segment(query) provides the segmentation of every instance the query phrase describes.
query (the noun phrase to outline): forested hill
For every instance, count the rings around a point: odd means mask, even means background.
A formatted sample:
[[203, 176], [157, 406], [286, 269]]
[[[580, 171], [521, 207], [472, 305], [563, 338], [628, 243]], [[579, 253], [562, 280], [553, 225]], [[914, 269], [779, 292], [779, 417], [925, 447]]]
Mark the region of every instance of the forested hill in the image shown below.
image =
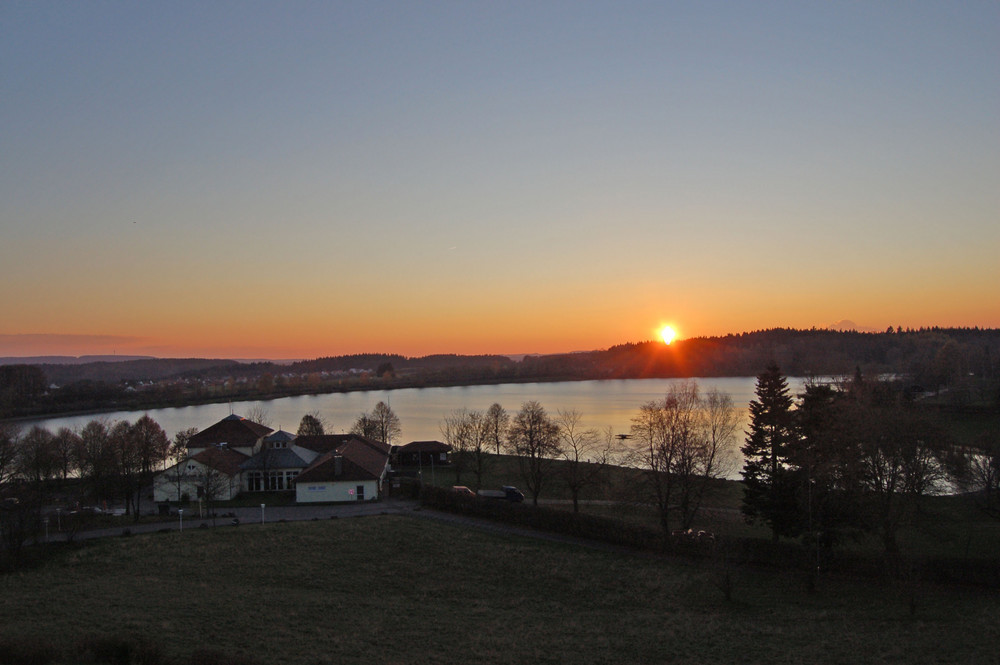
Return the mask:
[[755, 376], [773, 360], [786, 375], [799, 376], [851, 375], [859, 368], [867, 374], [898, 374], [931, 388], [952, 383], [959, 377], [971, 375], [996, 380], [1000, 366], [1000, 329], [927, 329], [878, 333], [845, 332], [829, 330], [773, 329], [720, 337], [704, 337], [678, 341], [669, 346], [656, 342], [624, 344], [602, 351], [525, 358], [520, 369], [524, 375], [555, 376], [571, 375], [575, 378], [633, 378], [723, 376]]
[[757, 376], [772, 360], [788, 376], [852, 375], [857, 368], [866, 374], [902, 374], [912, 384], [931, 390], [973, 384], [988, 403], [998, 402], [997, 382], [1000, 377], [1000, 329], [932, 329], [866, 333], [825, 330], [774, 329], [732, 335], [681, 340], [667, 346], [660, 342], [627, 343], [598, 351], [525, 357], [519, 361], [499, 355], [466, 356], [445, 354], [413, 358], [392, 354], [362, 354], [322, 358], [284, 365], [268, 362], [242, 363], [230, 360], [180, 359], [148, 359], [68, 365], [53, 364], [0, 366], [0, 418], [84, 410], [136, 409], [214, 401], [270, 399], [289, 395], [354, 390], [487, 383], [592, 379]]

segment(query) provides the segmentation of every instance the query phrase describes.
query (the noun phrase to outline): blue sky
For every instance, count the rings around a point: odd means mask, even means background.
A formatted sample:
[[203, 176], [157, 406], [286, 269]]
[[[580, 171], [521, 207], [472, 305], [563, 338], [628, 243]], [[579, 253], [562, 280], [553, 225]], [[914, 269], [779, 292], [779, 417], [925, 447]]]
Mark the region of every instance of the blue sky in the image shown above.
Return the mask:
[[48, 335], [64, 353], [100, 352], [85, 340], [116, 338], [129, 349], [167, 355], [309, 356], [377, 350], [406, 353], [559, 351], [651, 338], [660, 323], [674, 323], [684, 337], [780, 326], [823, 326], [847, 317], [868, 326], [1000, 325], [1000, 7], [999, 3], [520, 3], [6, 2], [0, 8], [0, 259], [4, 272], [0, 329], [0, 355], [36, 352], [16, 342]]

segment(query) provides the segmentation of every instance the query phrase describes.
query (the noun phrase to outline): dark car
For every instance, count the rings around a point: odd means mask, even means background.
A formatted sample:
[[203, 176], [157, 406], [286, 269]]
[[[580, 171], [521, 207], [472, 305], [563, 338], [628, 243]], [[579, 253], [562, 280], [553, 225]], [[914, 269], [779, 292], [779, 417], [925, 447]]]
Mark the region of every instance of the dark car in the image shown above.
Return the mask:
[[524, 494], [520, 490], [515, 487], [511, 486], [502, 486], [502, 489], [504, 492], [508, 501], [519, 503], [524, 501]]

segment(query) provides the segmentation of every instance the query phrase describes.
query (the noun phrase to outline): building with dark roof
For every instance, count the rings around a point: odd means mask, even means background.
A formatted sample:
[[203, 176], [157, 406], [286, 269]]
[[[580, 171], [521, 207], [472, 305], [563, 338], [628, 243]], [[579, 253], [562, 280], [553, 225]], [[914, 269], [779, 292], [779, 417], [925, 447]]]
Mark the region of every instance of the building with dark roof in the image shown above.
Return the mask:
[[185, 494], [190, 499], [204, 496], [208, 482], [212, 493], [216, 493], [217, 485], [224, 486], [224, 491], [212, 497], [219, 500], [233, 499], [241, 491], [295, 491], [298, 502], [328, 502], [374, 500], [380, 497], [389, 467], [390, 445], [353, 434], [310, 435], [298, 436], [282, 430], [278, 431], [233, 415], [193, 436], [189, 442], [189, 457], [156, 476], [154, 480], [154, 499], [159, 502], [183, 500]]
[[392, 453], [394, 464], [401, 466], [421, 466], [442, 465], [451, 463], [449, 456], [452, 446], [439, 441], [433, 440], [431, 441], [414, 441], [402, 446], [395, 446]]
[[344, 439], [337, 447], [322, 454], [295, 479], [296, 501], [300, 503], [356, 501], [376, 500], [382, 495], [384, 481], [389, 469], [389, 445], [354, 435], [341, 435]]
[[251, 421], [237, 415], [233, 414], [192, 436], [188, 442], [188, 451], [191, 456], [211, 447], [224, 447], [241, 452], [248, 456], [253, 455], [260, 446], [262, 439], [274, 431], [271, 428]]
[[248, 458], [244, 453], [223, 446], [206, 448], [170, 467], [153, 478], [153, 499], [158, 502], [193, 500], [208, 498], [214, 500], [231, 500], [239, 494], [242, 488], [242, 477], [241, 466]]
[[293, 489], [294, 479], [318, 457], [318, 452], [295, 445], [293, 436], [292, 442], [283, 442], [281, 447], [265, 448], [241, 464], [241, 469], [244, 474], [244, 488], [248, 491], [256, 492], [263, 491], [283, 491]]

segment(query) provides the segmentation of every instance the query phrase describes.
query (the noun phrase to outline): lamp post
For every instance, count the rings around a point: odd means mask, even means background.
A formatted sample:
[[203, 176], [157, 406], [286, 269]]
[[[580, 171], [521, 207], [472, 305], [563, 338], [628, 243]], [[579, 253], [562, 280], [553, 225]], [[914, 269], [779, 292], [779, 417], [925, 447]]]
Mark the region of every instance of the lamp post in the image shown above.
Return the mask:
[[178, 509], [179, 523], [179, 531], [182, 532], [183, 530], [183, 514], [184, 510], [182, 509]]

